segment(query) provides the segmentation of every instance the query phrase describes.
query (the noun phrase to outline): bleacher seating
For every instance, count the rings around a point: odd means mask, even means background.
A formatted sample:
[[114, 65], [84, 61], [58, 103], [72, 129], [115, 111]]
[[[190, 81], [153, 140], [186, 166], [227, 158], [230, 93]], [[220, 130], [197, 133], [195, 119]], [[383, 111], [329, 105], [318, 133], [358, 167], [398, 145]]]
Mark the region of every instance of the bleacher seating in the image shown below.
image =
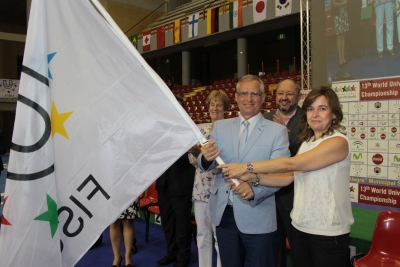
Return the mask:
[[[235, 98], [237, 78], [229, 78], [216, 80], [212, 84], [203, 86], [200, 83], [180, 86], [181, 85], [175, 85], [172, 90], [173, 93], [181, 96], [184, 98], [186, 105], [186, 111], [196, 124], [211, 122], [208, 111], [208, 108], [206, 104], [206, 100], [210, 92], [214, 90], [223, 90], [228, 96], [231, 103], [230, 107], [225, 117], [230, 118], [237, 117], [240, 113]], [[290, 78], [300, 82], [302, 75], [301, 71], [291, 70], [293, 71], [285, 71], [272, 73], [268, 73], [265, 75], [260, 75], [264, 83], [264, 88], [266, 96], [266, 99], [262, 106], [262, 111], [263, 113], [276, 108], [275, 95], [275, 89], [277, 84], [283, 79]], [[306, 79], [307, 74], [303, 75]]]

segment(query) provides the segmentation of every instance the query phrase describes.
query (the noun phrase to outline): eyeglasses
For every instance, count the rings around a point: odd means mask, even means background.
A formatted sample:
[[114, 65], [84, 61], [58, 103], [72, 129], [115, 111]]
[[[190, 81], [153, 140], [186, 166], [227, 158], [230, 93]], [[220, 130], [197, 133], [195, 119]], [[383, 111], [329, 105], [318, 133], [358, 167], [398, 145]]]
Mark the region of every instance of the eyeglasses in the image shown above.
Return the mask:
[[264, 93], [256, 92], [247, 92], [243, 91], [245, 92], [241, 91], [243, 92], [237, 92], [237, 94], [240, 98], [244, 98], [248, 96], [249, 93], [251, 97], [251, 98], [255, 98], [259, 97]]
[[277, 92], [276, 95], [280, 96], [284, 96], [285, 95], [289, 97], [291, 97], [295, 96], [295, 93], [291, 92]]

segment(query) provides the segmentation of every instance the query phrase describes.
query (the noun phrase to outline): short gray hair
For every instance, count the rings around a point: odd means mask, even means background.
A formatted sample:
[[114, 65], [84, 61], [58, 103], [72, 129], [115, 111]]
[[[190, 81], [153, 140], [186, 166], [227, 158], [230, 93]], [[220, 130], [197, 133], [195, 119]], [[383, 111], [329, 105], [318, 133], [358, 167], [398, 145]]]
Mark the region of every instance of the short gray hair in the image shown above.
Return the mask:
[[246, 75], [242, 77], [241, 77], [237, 83], [236, 86], [236, 93], [239, 89], [239, 87], [241, 82], [258, 81], [260, 85], [260, 88], [259, 88], [262, 93], [264, 93], [264, 84], [262, 80], [258, 77], [254, 75]]

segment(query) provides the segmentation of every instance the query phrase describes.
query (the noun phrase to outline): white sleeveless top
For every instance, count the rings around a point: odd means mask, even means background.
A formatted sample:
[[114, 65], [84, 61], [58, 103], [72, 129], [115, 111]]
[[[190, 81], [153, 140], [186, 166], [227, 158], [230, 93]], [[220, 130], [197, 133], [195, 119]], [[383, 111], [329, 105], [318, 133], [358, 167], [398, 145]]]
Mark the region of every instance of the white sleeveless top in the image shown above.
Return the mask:
[[[296, 172], [294, 178], [294, 206], [291, 213], [292, 225], [300, 231], [311, 234], [329, 236], [333, 236], [345, 234], [350, 232], [350, 227], [354, 221], [352, 213], [349, 188], [350, 158], [350, 144], [346, 136], [336, 130], [332, 135], [323, 137], [313, 143], [314, 137], [308, 142], [303, 142], [298, 153], [301, 154], [314, 148], [327, 139], [338, 136], [346, 139], [349, 146], [349, 154], [344, 160], [321, 169], [307, 172]], [[313, 161], [319, 159], [309, 159]]]

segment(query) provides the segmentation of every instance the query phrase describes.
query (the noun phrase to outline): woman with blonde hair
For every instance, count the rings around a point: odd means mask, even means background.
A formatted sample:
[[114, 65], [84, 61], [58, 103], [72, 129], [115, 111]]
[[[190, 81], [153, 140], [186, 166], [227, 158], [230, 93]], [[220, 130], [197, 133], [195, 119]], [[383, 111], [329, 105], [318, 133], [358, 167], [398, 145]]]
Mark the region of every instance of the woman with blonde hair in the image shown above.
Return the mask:
[[[210, 194], [209, 189], [214, 184], [215, 170], [203, 173], [197, 165], [197, 157], [200, 153], [200, 148], [198, 144], [190, 149], [189, 159], [192, 164], [196, 167], [196, 171], [193, 192], [193, 198], [195, 215], [197, 227], [197, 239], [199, 263], [199, 267], [212, 267], [212, 251], [213, 235], [215, 239], [215, 248], [217, 252], [217, 267], [221, 267], [221, 263], [219, 255], [219, 251], [215, 233], [215, 227], [205, 215], [206, 208]], [[230, 106], [229, 98], [225, 92], [214, 90], [208, 95], [206, 102], [211, 120], [211, 123], [208, 123], [199, 125], [200, 130], [207, 139], [209, 139], [215, 121], [224, 119], [224, 115]]]

